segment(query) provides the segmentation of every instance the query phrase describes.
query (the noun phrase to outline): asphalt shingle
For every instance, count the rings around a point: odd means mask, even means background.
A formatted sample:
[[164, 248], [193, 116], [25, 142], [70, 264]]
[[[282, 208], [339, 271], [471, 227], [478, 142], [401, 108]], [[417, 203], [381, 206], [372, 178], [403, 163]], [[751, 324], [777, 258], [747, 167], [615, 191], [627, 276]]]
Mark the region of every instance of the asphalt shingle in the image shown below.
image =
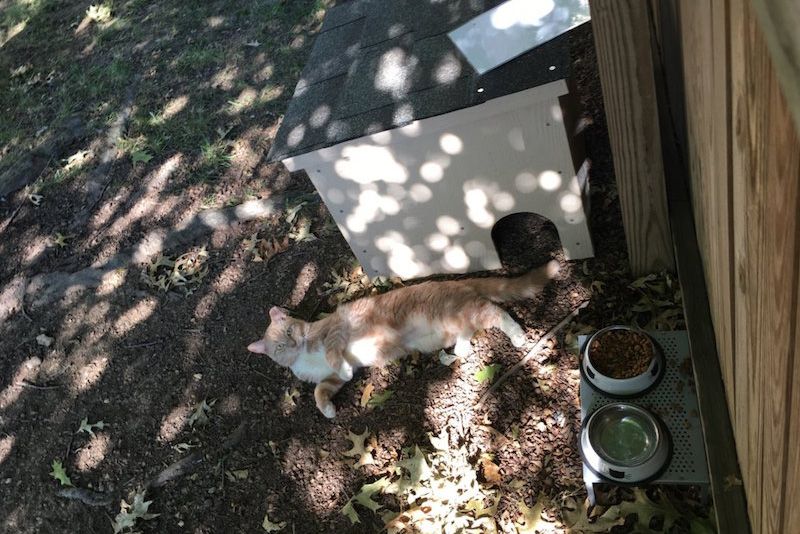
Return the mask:
[[569, 76], [568, 32], [481, 76], [475, 71], [447, 36], [447, 32], [503, 2], [499, 0], [351, 0], [332, 8], [327, 14], [268, 157], [274, 161], [337, 144], [354, 138], [403, 125], [413, 121], [457, 110]]

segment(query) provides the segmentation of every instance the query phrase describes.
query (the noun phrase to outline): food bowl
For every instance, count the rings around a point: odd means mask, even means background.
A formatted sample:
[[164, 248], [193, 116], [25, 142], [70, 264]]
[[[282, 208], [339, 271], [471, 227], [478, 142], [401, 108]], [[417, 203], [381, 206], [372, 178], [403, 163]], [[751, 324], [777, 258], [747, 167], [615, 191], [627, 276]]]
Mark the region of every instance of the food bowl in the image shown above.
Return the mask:
[[629, 403], [618, 402], [605, 405], [590, 414], [584, 422], [579, 443], [581, 454], [586, 465], [598, 475], [616, 483], [640, 483], [657, 477], [668, 465], [671, 453], [670, 438], [665, 425], [650, 411]]
[[647, 333], [625, 326], [615, 325], [601, 329], [589, 338], [583, 349], [581, 367], [581, 371], [587, 381], [591, 386], [605, 394], [615, 398], [627, 398], [640, 395], [657, 385], [664, 372], [664, 358], [654, 341]]

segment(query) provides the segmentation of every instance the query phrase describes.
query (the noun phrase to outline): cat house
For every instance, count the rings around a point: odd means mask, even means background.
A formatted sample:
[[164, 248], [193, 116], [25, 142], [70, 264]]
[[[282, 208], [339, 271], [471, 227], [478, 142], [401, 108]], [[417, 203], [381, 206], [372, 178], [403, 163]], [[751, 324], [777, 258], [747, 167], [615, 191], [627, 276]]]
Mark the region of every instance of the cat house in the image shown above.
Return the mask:
[[[493, 226], [506, 215], [529, 211], [553, 221], [568, 259], [593, 256], [587, 221], [587, 169], [575, 129], [575, 112], [570, 88], [569, 32], [561, 31], [574, 24], [574, 17], [548, 29], [546, 42], [499, 65], [474, 66], [460, 48], [470, 55], [469, 23], [484, 18], [489, 25], [498, 26], [492, 10], [499, 2], [428, 0], [351, 0], [328, 11], [267, 158], [282, 161], [292, 171], [305, 170], [367, 274], [408, 278], [437, 273], [456, 273], [497, 268], [501, 265], [491, 237]], [[472, 34], [485, 37], [484, 50], [504, 46], [502, 26], [494, 35], [475, 29]]]

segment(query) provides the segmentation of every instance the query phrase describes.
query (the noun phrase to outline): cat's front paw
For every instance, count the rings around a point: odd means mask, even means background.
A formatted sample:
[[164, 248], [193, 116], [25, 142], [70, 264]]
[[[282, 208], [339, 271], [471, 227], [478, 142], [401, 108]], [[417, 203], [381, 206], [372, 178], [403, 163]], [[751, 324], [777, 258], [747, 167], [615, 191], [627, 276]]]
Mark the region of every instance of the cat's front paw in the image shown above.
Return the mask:
[[336, 409], [333, 403], [329, 401], [327, 403], [317, 406], [319, 410], [326, 418], [331, 419], [335, 417], [336, 413]]

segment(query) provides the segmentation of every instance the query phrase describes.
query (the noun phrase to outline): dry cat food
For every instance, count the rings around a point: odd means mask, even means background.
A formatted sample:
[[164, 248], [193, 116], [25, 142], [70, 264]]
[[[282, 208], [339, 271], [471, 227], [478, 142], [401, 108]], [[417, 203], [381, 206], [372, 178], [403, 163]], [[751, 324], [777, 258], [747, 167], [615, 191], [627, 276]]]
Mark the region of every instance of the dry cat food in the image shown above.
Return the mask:
[[642, 333], [629, 330], [612, 330], [602, 334], [594, 339], [589, 348], [589, 353], [592, 364], [597, 371], [606, 376], [617, 379], [632, 378], [645, 372], [649, 366], [654, 355], [652, 343], [648, 336]]

